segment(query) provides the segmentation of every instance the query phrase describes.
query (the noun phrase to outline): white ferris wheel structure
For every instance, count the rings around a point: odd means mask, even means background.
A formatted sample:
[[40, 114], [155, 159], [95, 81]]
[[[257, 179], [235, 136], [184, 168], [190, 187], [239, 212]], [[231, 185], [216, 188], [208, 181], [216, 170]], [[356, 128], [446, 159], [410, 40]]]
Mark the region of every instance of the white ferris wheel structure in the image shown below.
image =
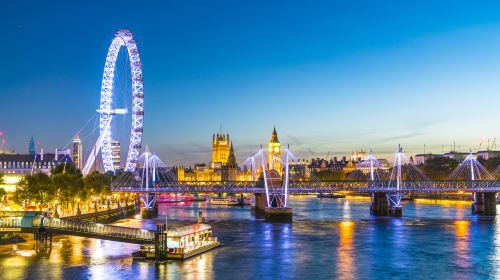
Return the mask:
[[[137, 163], [142, 145], [142, 141], [144, 118], [144, 85], [142, 70], [142, 65], [137, 44], [131, 32], [127, 30], [118, 30], [109, 47], [106, 59], [103, 76], [100, 97], [100, 106], [97, 111], [100, 117], [99, 124], [100, 134], [86, 162], [82, 172], [85, 176], [89, 173], [94, 163], [99, 152], [101, 152], [102, 160], [105, 172], [115, 172], [112, 156], [112, 137], [111, 129], [113, 125], [113, 119], [115, 115], [122, 115], [131, 113], [130, 135], [126, 160], [124, 170], [132, 172], [136, 170]], [[113, 82], [115, 74], [118, 55], [122, 47], [125, 47], [130, 62], [131, 84], [132, 103], [131, 108], [113, 108], [113, 98], [117, 98], [113, 94]]]

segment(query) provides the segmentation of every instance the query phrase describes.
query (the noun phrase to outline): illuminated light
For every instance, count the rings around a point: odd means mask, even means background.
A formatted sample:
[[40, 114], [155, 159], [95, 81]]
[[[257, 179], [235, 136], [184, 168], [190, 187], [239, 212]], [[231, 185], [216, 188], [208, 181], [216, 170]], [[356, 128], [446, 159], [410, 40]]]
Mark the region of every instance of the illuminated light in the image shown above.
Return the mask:
[[354, 222], [352, 221], [342, 221], [338, 224], [342, 227], [350, 227], [354, 226]]
[[460, 226], [468, 226], [470, 223], [470, 221], [464, 220], [458, 220], [454, 222], [455, 225]]
[[21, 251], [16, 251], [16, 254], [20, 256], [27, 257], [31, 257], [37, 254], [36, 253], [34, 250], [19, 250]]

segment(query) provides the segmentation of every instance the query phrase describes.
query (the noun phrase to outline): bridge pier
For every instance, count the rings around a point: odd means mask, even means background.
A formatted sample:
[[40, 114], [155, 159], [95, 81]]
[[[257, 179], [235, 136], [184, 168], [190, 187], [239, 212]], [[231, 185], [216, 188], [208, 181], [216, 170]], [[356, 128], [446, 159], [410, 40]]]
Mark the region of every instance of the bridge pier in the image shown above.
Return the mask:
[[292, 222], [293, 212], [292, 208], [288, 207], [284, 207], [279, 201], [283, 201], [284, 197], [281, 197], [281, 199], [274, 199], [271, 203], [271, 207], [268, 207], [266, 195], [265, 193], [255, 193], [255, 204], [252, 208], [258, 218], [263, 218], [267, 221], [272, 222]]
[[376, 216], [381, 216], [402, 217], [402, 205], [396, 205], [393, 201], [397, 201], [396, 194], [390, 194], [382, 192], [375, 192], [371, 193], [371, 197], [372, 203], [371, 201], [370, 211], [371, 215]]
[[50, 254], [52, 247], [52, 233], [46, 231], [45, 228], [41, 228], [37, 231], [39, 232], [34, 233], [35, 246], [35, 250], [37, 254], [45, 255], [46, 254]]
[[292, 222], [293, 218], [293, 212], [292, 208], [288, 207], [266, 207], [264, 211], [265, 220], [269, 222]]
[[496, 215], [496, 193], [494, 192], [475, 192], [473, 194], [472, 213], [475, 214], [487, 216], [492, 216]]
[[158, 213], [158, 201], [156, 198], [156, 194], [152, 193], [146, 193], [143, 198], [141, 196], [142, 204], [140, 210], [141, 217], [144, 219], [149, 219], [157, 217]]
[[156, 203], [153, 207], [142, 207], [140, 210], [141, 217], [144, 219], [151, 219], [157, 217], [158, 213], [158, 208]]
[[265, 212], [265, 208], [267, 207], [267, 202], [265, 193], [255, 193], [255, 202], [253, 206], [252, 207], [252, 211], [254, 211], [258, 218], [259, 217], [263, 217]]
[[394, 193], [389, 193], [391, 194], [386, 194], [389, 206], [389, 216], [394, 217], [401, 217], [402, 215], [402, 206], [398, 204], [396, 204], [398, 200], [399, 202], [400, 196], [400, 194]]
[[371, 215], [378, 216], [389, 216], [389, 205], [387, 199], [386, 194], [382, 192], [373, 192], [375, 193], [371, 193], [371, 202], [370, 211]]

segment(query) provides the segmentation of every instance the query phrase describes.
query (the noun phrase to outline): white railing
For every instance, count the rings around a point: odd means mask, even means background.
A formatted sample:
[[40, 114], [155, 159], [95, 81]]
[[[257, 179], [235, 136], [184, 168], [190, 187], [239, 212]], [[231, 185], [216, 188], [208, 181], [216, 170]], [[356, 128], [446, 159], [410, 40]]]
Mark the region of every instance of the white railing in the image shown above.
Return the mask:
[[23, 217], [1, 217], [0, 220], [0, 227], [3, 228], [20, 228], [21, 226], [21, 222]]
[[33, 220], [33, 227], [38, 227], [42, 226], [48, 228], [79, 233], [87, 233], [102, 236], [107, 236], [120, 238], [146, 241], [150, 241], [154, 242], [155, 232], [143, 229], [123, 227], [96, 223], [72, 221], [52, 218], [37, 218]]

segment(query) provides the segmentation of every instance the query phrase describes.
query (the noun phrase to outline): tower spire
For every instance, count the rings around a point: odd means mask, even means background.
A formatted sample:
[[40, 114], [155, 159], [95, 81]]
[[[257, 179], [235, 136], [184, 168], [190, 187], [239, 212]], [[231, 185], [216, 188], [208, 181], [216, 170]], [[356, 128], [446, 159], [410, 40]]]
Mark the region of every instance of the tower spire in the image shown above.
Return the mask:
[[35, 155], [36, 153], [36, 148], [35, 141], [33, 135], [32, 135], [29, 142], [29, 154], [31, 155]]
[[272, 136], [270, 142], [275, 143], [279, 143], [279, 142], [275, 126], [273, 128]]

